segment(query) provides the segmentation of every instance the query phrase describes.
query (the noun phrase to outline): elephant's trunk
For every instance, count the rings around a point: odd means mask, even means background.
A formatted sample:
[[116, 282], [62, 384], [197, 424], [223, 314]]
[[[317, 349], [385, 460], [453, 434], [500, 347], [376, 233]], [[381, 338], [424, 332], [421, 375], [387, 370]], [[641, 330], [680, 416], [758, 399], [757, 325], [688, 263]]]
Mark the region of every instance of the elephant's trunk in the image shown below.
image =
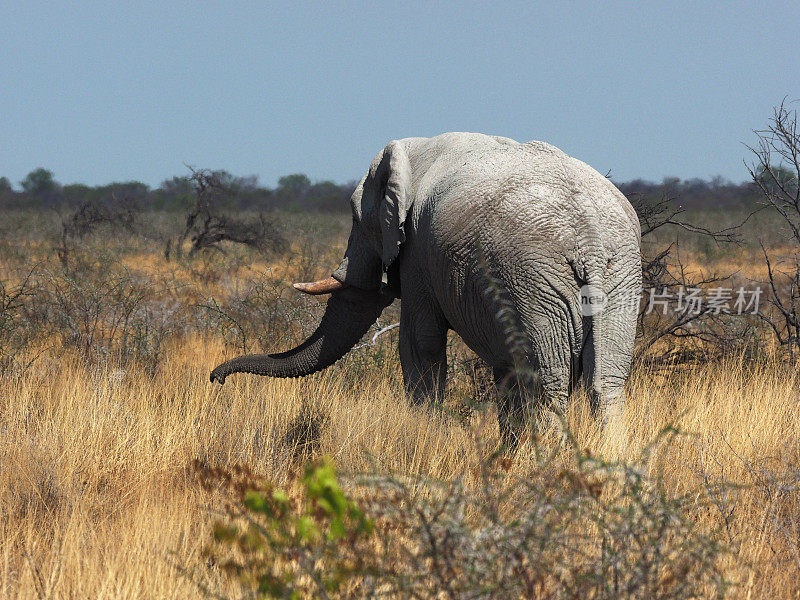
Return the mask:
[[319, 325], [312, 335], [300, 345], [289, 351], [273, 354], [254, 354], [237, 357], [218, 366], [211, 373], [211, 380], [223, 384], [228, 375], [240, 372], [282, 378], [305, 376], [324, 369], [333, 364], [347, 353], [368, 330], [391, 300], [375, 292], [364, 292], [353, 298], [353, 287], [341, 293], [332, 295], [328, 300], [325, 312]]

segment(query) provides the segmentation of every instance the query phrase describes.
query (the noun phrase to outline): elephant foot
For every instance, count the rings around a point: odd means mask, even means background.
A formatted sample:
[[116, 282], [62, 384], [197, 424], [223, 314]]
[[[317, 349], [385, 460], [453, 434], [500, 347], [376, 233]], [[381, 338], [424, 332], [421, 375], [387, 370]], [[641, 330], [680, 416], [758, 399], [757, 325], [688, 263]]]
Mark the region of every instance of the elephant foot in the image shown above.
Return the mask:
[[545, 409], [542, 418], [542, 426], [549, 431], [552, 431], [558, 446], [563, 447], [570, 444], [572, 437], [569, 431], [565, 416], [563, 411], [559, 409]]
[[521, 410], [515, 410], [509, 411], [503, 410], [504, 407], [498, 406], [498, 423], [502, 447], [509, 452], [514, 452], [524, 440], [527, 428], [525, 420]]
[[501, 447], [504, 452], [509, 453], [514, 453], [518, 448], [522, 440], [521, 432], [514, 429], [517, 428], [501, 428]]
[[628, 445], [628, 433], [626, 424], [624, 404], [618, 405], [607, 406], [602, 415], [602, 437], [604, 445], [609, 449], [613, 449], [615, 454], [621, 456], [627, 451]]

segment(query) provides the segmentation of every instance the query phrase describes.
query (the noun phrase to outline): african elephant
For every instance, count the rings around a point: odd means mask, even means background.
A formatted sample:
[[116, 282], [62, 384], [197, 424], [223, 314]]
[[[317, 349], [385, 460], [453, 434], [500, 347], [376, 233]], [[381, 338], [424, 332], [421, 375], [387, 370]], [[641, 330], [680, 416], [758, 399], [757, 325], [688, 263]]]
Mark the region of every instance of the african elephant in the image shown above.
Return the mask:
[[[215, 367], [210, 380], [223, 383], [229, 374], [243, 372], [276, 377], [300, 377], [326, 368], [348, 353], [392, 301], [402, 297], [399, 337], [399, 351], [406, 390], [414, 402], [443, 395], [446, 380], [446, 332], [452, 328], [478, 356], [489, 364], [501, 389], [498, 414], [504, 442], [516, 443], [516, 423], [527, 393], [561, 411], [575, 382], [585, 381], [604, 422], [621, 416], [624, 409], [624, 386], [632, 359], [638, 302], [641, 290], [640, 225], [632, 206], [610, 181], [584, 163], [543, 142], [519, 143], [507, 138], [469, 133], [448, 133], [431, 138], [409, 138], [390, 142], [375, 158], [351, 197], [353, 224], [343, 260], [329, 278], [311, 283], [297, 283], [294, 287], [309, 294], [330, 294], [320, 325], [304, 343], [286, 353], [243, 355]], [[534, 374], [528, 378], [514, 375], [524, 371]]]

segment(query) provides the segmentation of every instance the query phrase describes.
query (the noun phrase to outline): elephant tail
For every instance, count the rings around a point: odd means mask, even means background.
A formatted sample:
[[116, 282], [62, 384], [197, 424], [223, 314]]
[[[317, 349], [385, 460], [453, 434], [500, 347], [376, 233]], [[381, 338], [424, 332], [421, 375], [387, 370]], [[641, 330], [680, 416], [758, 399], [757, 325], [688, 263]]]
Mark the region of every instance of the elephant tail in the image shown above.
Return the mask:
[[627, 378], [632, 360], [641, 285], [640, 272], [618, 268], [613, 258], [603, 270], [587, 268], [586, 284], [581, 287], [581, 307], [584, 343], [581, 355], [583, 379], [595, 406], [599, 406], [602, 418], [606, 421], [614, 414], [624, 410], [624, 385]]

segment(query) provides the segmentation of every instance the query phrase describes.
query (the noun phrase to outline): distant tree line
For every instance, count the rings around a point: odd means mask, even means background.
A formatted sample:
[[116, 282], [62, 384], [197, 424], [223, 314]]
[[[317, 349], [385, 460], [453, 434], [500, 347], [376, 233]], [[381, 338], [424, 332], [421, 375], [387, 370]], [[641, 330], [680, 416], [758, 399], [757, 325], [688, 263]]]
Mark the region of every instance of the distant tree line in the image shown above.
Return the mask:
[[707, 180], [697, 178], [682, 180], [676, 177], [666, 177], [659, 183], [638, 179], [627, 182], [613, 182], [631, 200], [635, 199], [657, 201], [662, 198], [667, 197], [677, 200], [685, 209], [695, 209], [752, 208], [760, 199], [759, 187], [752, 180], [737, 184], [718, 176]]
[[[106, 206], [133, 205], [142, 210], [185, 210], [194, 205], [196, 198], [191, 175], [173, 177], [164, 181], [156, 188], [134, 181], [95, 186], [80, 184], [62, 185], [55, 180], [52, 172], [42, 167], [29, 172], [16, 190], [7, 177], [0, 177], [0, 209], [33, 207], [50, 208], [73, 208], [89, 202]], [[291, 174], [280, 178], [275, 189], [259, 185], [257, 176], [237, 177], [223, 170], [210, 171], [230, 193], [226, 200], [229, 209], [252, 209], [262, 211], [277, 209], [301, 211], [345, 212], [349, 210], [348, 200], [355, 186], [354, 182], [339, 184], [329, 181], [313, 183], [305, 174]], [[669, 177], [660, 182], [652, 182], [641, 179], [615, 183], [626, 196], [656, 200], [667, 195], [678, 200], [686, 209], [697, 208], [719, 209], [724, 208], [751, 207], [759, 198], [759, 186], [753, 181], [733, 183], [720, 177], [682, 180], [676, 177]], [[774, 167], [772, 171], [761, 175], [765, 185], [774, 185], [772, 178], [792, 175], [783, 172], [782, 167]]]
[[[141, 210], [166, 210], [185, 211], [196, 203], [196, 191], [191, 174], [165, 180], [156, 188], [134, 181], [95, 186], [76, 184], [63, 185], [56, 181], [52, 172], [42, 167], [29, 172], [16, 190], [7, 177], [0, 177], [0, 208], [74, 208], [88, 204], [124, 208], [135, 207]], [[298, 211], [349, 211], [349, 198], [355, 187], [355, 183], [338, 184], [330, 181], [312, 183], [305, 174], [292, 174], [280, 178], [275, 189], [259, 185], [257, 176], [237, 177], [223, 170], [209, 171], [227, 192], [226, 197], [217, 201], [227, 204], [219, 208], [265, 210], [279, 209]]]

